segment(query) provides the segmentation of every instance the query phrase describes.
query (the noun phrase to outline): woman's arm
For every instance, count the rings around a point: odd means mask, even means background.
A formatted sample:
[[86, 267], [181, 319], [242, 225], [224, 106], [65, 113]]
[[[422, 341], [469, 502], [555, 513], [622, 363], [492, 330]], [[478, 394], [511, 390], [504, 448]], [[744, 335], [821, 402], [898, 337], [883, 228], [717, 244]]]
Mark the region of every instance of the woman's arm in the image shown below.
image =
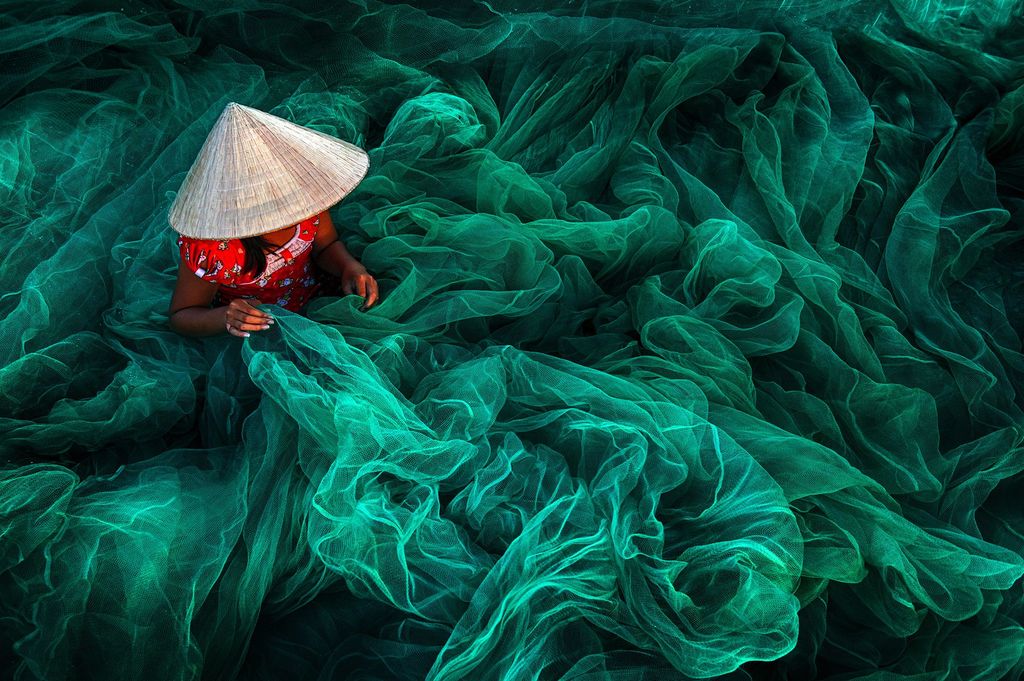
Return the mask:
[[342, 291], [349, 294], [356, 293], [365, 299], [367, 309], [375, 304], [378, 298], [378, 288], [376, 280], [367, 271], [364, 266], [350, 254], [341, 242], [328, 212], [324, 211], [320, 215], [318, 230], [314, 238], [313, 251], [313, 261], [324, 270], [342, 279]]
[[169, 324], [174, 331], [187, 336], [207, 336], [216, 335], [223, 332], [228, 332], [225, 317], [226, 305], [217, 308], [189, 307], [180, 309], [171, 316]]
[[209, 306], [218, 288], [219, 284], [199, 278], [185, 266], [184, 262], [180, 260], [177, 280], [168, 311], [169, 325], [174, 331], [186, 336], [207, 336], [226, 331], [224, 312], [223, 308], [211, 309]]
[[249, 331], [262, 330], [271, 318], [268, 314], [241, 300], [231, 302], [238, 308], [232, 312], [232, 328], [228, 327], [228, 312], [232, 305], [227, 305], [211, 308], [209, 306], [220, 284], [200, 278], [187, 268], [184, 263], [180, 261], [177, 281], [168, 311], [170, 329], [187, 336], [209, 336], [227, 332], [237, 336], [247, 335]]
[[352, 267], [363, 267], [360, 263], [349, 253], [341, 241], [329, 213], [325, 211], [320, 214], [318, 230], [314, 238], [313, 249], [313, 261], [326, 271], [336, 276], [342, 276], [345, 270]]

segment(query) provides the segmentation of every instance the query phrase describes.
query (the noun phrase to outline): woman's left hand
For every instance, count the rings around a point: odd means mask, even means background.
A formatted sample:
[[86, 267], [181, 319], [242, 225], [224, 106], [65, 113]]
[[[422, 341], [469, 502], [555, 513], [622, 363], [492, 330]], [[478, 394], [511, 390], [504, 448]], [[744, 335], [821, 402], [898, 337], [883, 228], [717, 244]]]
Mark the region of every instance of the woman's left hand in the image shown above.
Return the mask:
[[352, 263], [342, 271], [342, 291], [347, 294], [357, 293], [365, 299], [367, 308], [375, 304], [378, 298], [378, 288], [377, 283], [373, 276], [368, 273], [364, 266], [358, 263]]

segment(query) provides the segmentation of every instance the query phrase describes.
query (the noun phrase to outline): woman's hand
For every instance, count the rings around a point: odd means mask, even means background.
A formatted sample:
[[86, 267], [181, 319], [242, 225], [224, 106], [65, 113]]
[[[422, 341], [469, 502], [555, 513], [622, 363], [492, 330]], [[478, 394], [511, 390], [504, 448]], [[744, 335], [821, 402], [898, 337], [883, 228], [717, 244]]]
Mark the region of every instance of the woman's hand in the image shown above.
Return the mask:
[[342, 282], [342, 291], [347, 294], [357, 293], [366, 300], [366, 308], [371, 307], [378, 300], [378, 288], [377, 283], [373, 276], [369, 274], [363, 265], [359, 263], [350, 263], [343, 269], [341, 278]]
[[232, 299], [225, 308], [225, 325], [228, 332], [235, 336], [244, 337], [250, 336], [249, 331], [265, 330], [275, 321], [269, 314], [259, 309], [245, 299]]

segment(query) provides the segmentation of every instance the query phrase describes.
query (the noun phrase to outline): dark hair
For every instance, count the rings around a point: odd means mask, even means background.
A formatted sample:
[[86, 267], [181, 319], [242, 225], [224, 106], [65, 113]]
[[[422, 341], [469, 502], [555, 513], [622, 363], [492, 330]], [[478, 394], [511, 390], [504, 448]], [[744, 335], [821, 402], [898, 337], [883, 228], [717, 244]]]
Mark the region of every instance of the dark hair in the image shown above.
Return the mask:
[[273, 243], [266, 239], [261, 235], [257, 235], [240, 239], [242, 245], [245, 250], [245, 260], [243, 266], [243, 272], [252, 272], [253, 278], [259, 275], [266, 269], [266, 250], [274, 250], [278, 245]]

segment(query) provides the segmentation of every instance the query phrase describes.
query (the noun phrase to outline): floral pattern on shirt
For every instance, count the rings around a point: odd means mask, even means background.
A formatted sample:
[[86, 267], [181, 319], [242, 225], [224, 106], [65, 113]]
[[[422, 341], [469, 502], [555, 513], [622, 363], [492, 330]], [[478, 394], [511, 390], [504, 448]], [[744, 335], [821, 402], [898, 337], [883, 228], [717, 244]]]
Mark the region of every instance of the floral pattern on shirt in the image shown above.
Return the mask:
[[243, 272], [245, 252], [239, 239], [202, 239], [180, 235], [177, 241], [181, 258], [188, 268], [202, 279], [220, 284], [214, 300], [214, 304], [225, 304], [236, 298], [256, 299], [266, 303], [274, 303], [297, 312], [319, 291], [320, 283], [316, 277], [310, 276], [312, 248], [320, 220], [318, 215], [291, 226], [295, 231], [290, 240], [266, 255], [267, 264], [263, 271], [254, 276], [251, 272]]

